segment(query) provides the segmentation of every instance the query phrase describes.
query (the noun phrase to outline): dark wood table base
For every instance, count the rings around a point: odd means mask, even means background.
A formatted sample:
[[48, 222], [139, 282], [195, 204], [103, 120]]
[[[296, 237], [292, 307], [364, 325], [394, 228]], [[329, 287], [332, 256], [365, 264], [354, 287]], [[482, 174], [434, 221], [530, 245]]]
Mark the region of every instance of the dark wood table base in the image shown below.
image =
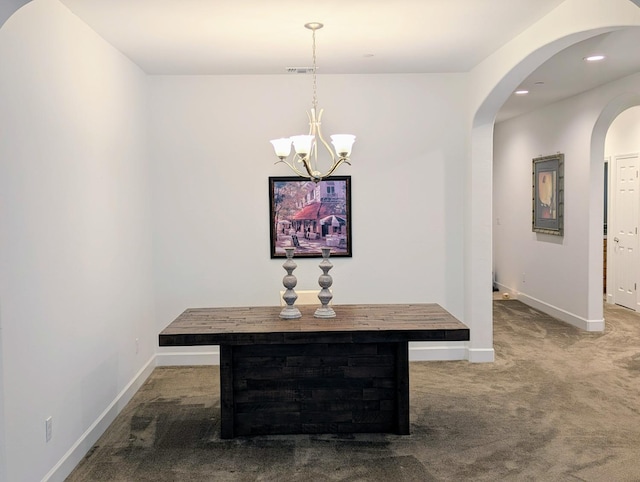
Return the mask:
[[393, 343], [337, 343], [224, 346], [221, 352], [222, 439], [241, 435], [316, 433], [348, 433], [379, 432], [409, 434], [408, 342]]

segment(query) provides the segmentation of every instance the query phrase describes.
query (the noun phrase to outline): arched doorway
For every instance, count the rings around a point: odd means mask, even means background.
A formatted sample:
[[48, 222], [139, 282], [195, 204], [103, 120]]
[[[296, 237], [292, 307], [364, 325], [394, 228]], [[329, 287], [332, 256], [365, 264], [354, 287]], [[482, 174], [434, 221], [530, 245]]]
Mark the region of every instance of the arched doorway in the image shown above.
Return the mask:
[[[505, 163], [505, 153], [521, 155], [511, 157], [512, 163], [520, 163], [518, 188], [522, 191], [521, 197], [525, 202], [518, 205], [521, 217], [518, 236], [511, 236], [512, 257], [529, 258], [528, 269], [511, 269], [511, 283], [517, 293], [522, 286], [523, 301], [569, 323], [590, 331], [599, 331], [604, 328], [602, 298], [602, 236], [604, 187], [603, 174], [604, 140], [608, 127], [617, 114], [632, 104], [637, 94], [619, 94], [630, 89], [638, 93], [636, 73], [581, 94], [573, 98], [541, 109], [530, 115], [525, 115], [496, 129], [496, 143], [492, 151], [498, 162]], [[530, 218], [531, 200], [531, 159], [538, 155], [555, 153], [565, 149], [569, 151], [568, 191], [565, 191], [570, 203], [569, 230], [562, 239], [545, 238], [531, 232]], [[551, 290], [540, 289], [536, 292], [527, 292], [530, 285], [524, 285], [524, 274], [526, 270], [528, 284], [531, 265], [538, 265], [536, 281], [540, 287], [542, 265], [567, 256], [566, 264], [552, 267], [547, 274], [552, 277], [546, 283], [556, 291], [552, 296], [546, 297]], [[500, 190], [506, 176], [498, 176], [494, 190]], [[519, 145], [519, 149], [503, 148], [508, 137], [508, 144]], [[502, 229], [493, 224], [493, 228], [502, 236]], [[552, 252], [557, 258], [542, 256]]]
[[[592, 139], [592, 156], [591, 161], [594, 171], [603, 164], [597, 162], [597, 156], [601, 154], [600, 160], [605, 158], [605, 141], [614, 121], [624, 112], [633, 107], [640, 105], [640, 92], [636, 93], [627, 92], [621, 95], [612, 100], [604, 109], [594, 127]], [[607, 243], [606, 263], [609, 268], [607, 271], [607, 289], [606, 293], [607, 301], [612, 303], [616, 301], [614, 294], [616, 288], [614, 280], [615, 276], [615, 252], [616, 247], [614, 243], [608, 244]], [[639, 149], [628, 149], [628, 152], [612, 152], [611, 154], [623, 155], [631, 154], [633, 150], [637, 153]], [[593, 179], [594, 191], [593, 195], [597, 196], [600, 192], [596, 184], [599, 180]], [[637, 300], [633, 299], [632, 306], [627, 306], [632, 309], [637, 309]], [[614, 193], [609, 190], [609, 198], [613, 200]], [[608, 206], [614, 206], [614, 209], [620, 209], [615, 207], [615, 203], [610, 202]], [[612, 237], [615, 238], [615, 233], [612, 232]], [[602, 190], [604, 190], [604, 183], [602, 183]], [[603, 194], [600, 199], [605, 199]], [[635, 270], [636, 266], [631, 267]], [[614, 221], [616, 217], [614, 214]]]
[[[467, 194], [465, 198], [466, 217], [465, 222], [465, 322], [471, 327], [472, 337], [469, 348], [469, 361], [493, 361], [492, 318], [492, 244], [493, 240], [492, 195], [493, 183], [492, 174], [494, 119], [500, 108], [521, 82], [539, 66], [558, 52], [576, 43], [603, 33], [619, 29], [626, 25], [639, 25], [636, 7], [628, 1], [618, 1], [616, 5], [616, 15], [596, 22], [586, 14], [580, 19], [581, 10], [579, 5], [566, 2], [553, 13], [554, 20], [564, 19], [565, 23], [558, 21], [529, 34], [518, 39], [512, 49], [502, 49], [471, 72], [471, 81], [474, 86], [475, 107], [470, 111], [471, 134], [469, 163], [467, 167]], [[589, 311], [597, 309], [590, 293], [599, 291], [599, 309], [602, 314], [602, 244], [601, 224], [594, 230], [597, 221], [589, 226], [588, 246], [589, 260], [583, 260], [589, 264]], [[595, 262], [590, 261], [595, 250], [594, 240], [597, 236], [600, 253]], [[517, 57], [513, 53], [519, 48], [528, 55]], [[595, 286], [591, 280], [600, 276], [599, 286]], [[601, 212], [603, 200], [601, 195], [598, 206]], [[596, 195], [591, 192], [591, 199], [595, 200]], [[598, 192], [602, 193], [602, 183]]]
[[471, 142], [471, 153], [469, 169], [470, 187], [470, 195], [467, 200], [467, 207], [469, 214], [467, 221], [467, 297], [465, 305], [465, 320], [477, 334], [470, 342], [469, 361], [491, 361], [493, 357], [493, 349], [486, 348], [492, 346], [492, 274], [493, 270], [492, 257], [486, 253], [492, 253], [493, 237], [493, 212], [492, 214], [494, 120], [500, 108], [522, 81], [544, 62], [565, 48], [587, 38], [603, 33], [602, 28], [590, 31], [573, 33], [558, 39], [538, 48], [512, 68], [502, 77], [476, 111], [472, 121]]

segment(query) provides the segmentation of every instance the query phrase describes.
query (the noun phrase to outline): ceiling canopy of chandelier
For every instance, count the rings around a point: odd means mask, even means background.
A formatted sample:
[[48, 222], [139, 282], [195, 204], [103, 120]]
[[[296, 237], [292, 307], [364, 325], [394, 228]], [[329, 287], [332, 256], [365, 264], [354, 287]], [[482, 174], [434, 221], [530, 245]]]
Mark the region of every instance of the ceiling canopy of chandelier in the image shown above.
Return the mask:
[[[350, 164], [350, 154], [356, 136], [348, 134], [338, 134], [330, 136], [335, 152], [324, 139], [321, 130], [321, 121], [323, 110], [317, 108], [316, 49], [315, 32], [323, 27], [323, 23], [314, 22], [305, 24], [305, 28], [312, 30], [313, 78], [313, 94], [311, 111], [307, 113], [309, 120], [309, 133], [305, 135], [297, 135], [290, 137], [270, 140], [279, 159], [276, 164], [282, 162], [294, 171], [298, 176], [308, 178], [316, 183], [328, 177], [343, 163]], [[318, 147], [321, 143], [329, 154], [331, 159], [331, 165], [327, 171], [323, 173], [318, 170]], [[295, 152], [290, 160], [292, 144]]]

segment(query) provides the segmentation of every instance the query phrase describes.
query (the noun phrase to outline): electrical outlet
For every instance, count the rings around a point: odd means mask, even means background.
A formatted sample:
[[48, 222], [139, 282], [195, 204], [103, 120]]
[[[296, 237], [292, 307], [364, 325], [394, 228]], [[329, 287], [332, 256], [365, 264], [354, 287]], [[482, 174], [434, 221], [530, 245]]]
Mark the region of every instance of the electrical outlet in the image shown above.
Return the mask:
[[52, 418], [50, 415], [45, 421], [46, 443], [50, 441], [52, 437]]

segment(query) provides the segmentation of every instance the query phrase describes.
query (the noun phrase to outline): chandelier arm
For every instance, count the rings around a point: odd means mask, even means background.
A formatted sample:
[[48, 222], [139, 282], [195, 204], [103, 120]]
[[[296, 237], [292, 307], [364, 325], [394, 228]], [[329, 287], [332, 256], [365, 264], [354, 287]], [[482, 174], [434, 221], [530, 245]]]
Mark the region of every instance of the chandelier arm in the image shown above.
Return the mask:
[[[318, 163], [317, 160], [318, 153], [317, 150], [317, 142], [313, 142], [308, 157], [308, 164], [307, 169], [311, 177], [313, 171], [314, 171], [313, 167], [317, 170]], [[317, 130], [318, 124], [316, 118], [316, 111], [314, 106], [309, 113], [308, 110], [307, 114], [309, 121], [309, 135], [313, 136], [315, 141], [317, 134]], [[312, 157], [315, 161], [314, 166], [311, 166], [311, 161]]]
[[310, 161], [311, 153], [309, 153], [309, 155], [301, 159], [302, 162], [310, 178], [315, 178], [314, 171], [311, 165]]
[[341, 164], [345, 162], [349, 164], [346, 158], [339, 158], [338, 162], [334, 162], [330, 169], [325, 173], [326, 174], [321, 175], [321, 179], [323, 179], [329, 177]]
[[316, 127], [316, 133], [321, 142], [329, 153], [331, 157], [332, 167], [336, 164], [336, 161], [334, 153], [332, 149], [323, 137], [321, 129], [321, 118], [323, 113], [323, 109], [320, 109], [317, 119], [315, 123]]
[[280, 160], [275, 162], [274, 165], [279, 163], [283, 163], [289, 167], [292, 170], [299, 176], [302, 177], [306, 177], [305, 173], [298, 169], [292, 164], [287, 160], [283, 159]]

